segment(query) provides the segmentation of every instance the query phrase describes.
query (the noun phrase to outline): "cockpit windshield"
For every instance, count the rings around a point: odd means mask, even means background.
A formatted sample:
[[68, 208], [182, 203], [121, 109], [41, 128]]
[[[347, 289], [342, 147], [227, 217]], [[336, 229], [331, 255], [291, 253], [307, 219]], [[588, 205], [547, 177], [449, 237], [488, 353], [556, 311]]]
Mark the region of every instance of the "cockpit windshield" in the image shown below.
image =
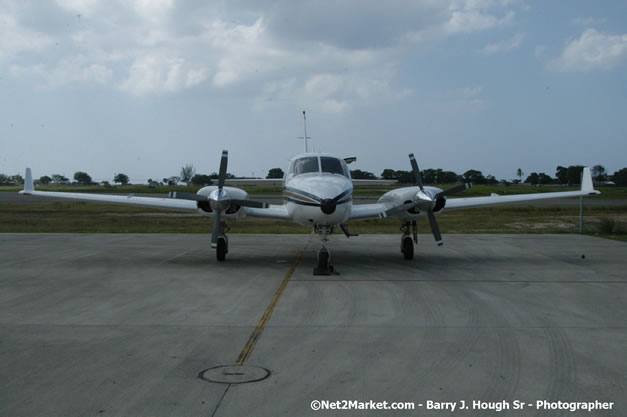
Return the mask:
[[288, 172], [287, 177], [288, 178], [299, 175], [309, 173], [316, 173], [320, 172], [341, 175], [350, 178], [347, 166], [343, 161], [335, 157], [323, 156], [318, 157], [316, 156], [307, 156], [294, 160], [291, 165]]
[[295, 160], [293, 163], [291, 175], [297, 175], [314, 172], [319, 172], [318, 159], [317, 157], [306, 157]]
[[332, 157], [320, 156], [322, 172], [337, 174], [341, 175], [346, 176], [343, 164], [339, 159]]

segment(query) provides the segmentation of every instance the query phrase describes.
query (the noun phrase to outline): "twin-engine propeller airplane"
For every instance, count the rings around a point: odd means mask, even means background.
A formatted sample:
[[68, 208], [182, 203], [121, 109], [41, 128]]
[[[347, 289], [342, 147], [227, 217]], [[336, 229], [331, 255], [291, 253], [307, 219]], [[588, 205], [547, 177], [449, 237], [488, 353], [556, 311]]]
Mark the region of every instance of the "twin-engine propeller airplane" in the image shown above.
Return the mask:
[[600, 193], [594, 190], [589, 167], [583, 169], [581, 189], [577, 191], [538, 193], [532, 194], [448, 199], [447, 197], [471, 187], [470, 183], [463, 184], [444, 190], [436, 187], [424, 186], [420, 171], [413, 154], [409, 156], [415, 180], [415, 186], [394, 189], [383, 194], [376, 203], [353, 205], [352, 199], [353, 185], [347, 163], [354, 161], [355, 157], [343, 159], [324, 153], [305, 152], [291, 159], [283, 181], [284, 205], [272, 205], [248, 199], [248, 193], [240, 188], [224, 186], [227, 172], [228, 153], [225, 149], [222, 154], [217, 185], [201, 188], [197, 193], [171, 192], [169, 198], [164, 198], [75, 193], [35, 191], [30, 168], [26, 169], [24, 189], [19, 194], [63, 198], [192, 211], [211, 218], [213, 222], [211, 246], [216, 249], [217, 261], [224, 261], [229, 249], [228, 244], [226, 220], [249, 217], [289, 220], [312, 228], [313, 232], [320, 236], [321, 242], [314, 274], [327, 275], [334, 273], [327, 244], [329, 237], [337, 226], [347, 237], [356, 236], [348, 231], [348, 221], [389, 217], [398, 218], [401, 223], [401, 251], [405, 259], [413, 259], [414, 245], [417, 241], [417, 220], [427, 216], [436, 244], [442, 245], [442, 238], [435, 214], [448, 210], [525, 201], [591, 195]]

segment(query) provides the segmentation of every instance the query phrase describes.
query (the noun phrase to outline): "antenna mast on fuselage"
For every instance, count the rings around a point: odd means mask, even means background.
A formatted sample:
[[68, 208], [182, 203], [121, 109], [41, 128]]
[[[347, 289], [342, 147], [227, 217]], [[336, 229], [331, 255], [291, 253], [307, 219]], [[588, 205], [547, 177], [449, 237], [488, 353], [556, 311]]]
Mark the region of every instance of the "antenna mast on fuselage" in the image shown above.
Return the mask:
[[304, 140], [304, 152], [307, 153], [308, 153], [308, 148], [307, 139], [309, 139], [312, 137], [307, 136], [306, 127], [306, 113], [303, 109], [302, 115], [303, 113], [304, 127], [304, 136], [299, 138]]

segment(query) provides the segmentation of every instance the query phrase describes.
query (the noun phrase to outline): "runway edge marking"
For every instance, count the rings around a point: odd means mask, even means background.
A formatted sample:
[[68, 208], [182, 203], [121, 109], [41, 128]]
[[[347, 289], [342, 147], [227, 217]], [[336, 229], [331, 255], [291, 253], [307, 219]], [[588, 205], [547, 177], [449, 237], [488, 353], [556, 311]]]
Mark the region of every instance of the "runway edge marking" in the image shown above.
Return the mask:
[[241, 366], [246, 364], [252, 353], [255, 346], [262, 334], [287, 285], [290, 280], [292, 275], [302, 258], [305, 251], [311, 240], [310, 238], [304, 248], [299, 252], [295, 261], [291, 266], [273, 297], [271, 302], [263, 314], [259, 322], [250, 337], [248, 341], [240, 353], [235, 363], [235, 365]]

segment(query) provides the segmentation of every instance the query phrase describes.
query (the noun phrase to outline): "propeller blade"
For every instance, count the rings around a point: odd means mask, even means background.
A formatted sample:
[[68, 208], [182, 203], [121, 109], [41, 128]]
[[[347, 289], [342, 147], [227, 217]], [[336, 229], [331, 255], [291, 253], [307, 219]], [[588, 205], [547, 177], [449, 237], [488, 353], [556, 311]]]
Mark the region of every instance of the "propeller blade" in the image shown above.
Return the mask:
[[220, 164], [218, 182], [218, 190], [222, 190], [223, 187], [225, 182], [227, 171], [228, 156], [228, 152], [227, 150], [223, 150]]
[[415, 207], [416, 204], [413, 202], [409, 202], [411, 203], [406, 203], [396, 207], [391, 208], [384, 212], [385, 216], [383, 217], [387, 217], [396, 215], [402, 213]]
[[249, 200], [231, 199], [232, 204], [246, 207], [257, 208], [268, 208], [269, 204], [264, 202]]
[[215, 249], [217, 246], [219, 236], [221, 227], [220, 219], [221, 215], [221, 211], [220, 210], [216, 210], [214, 219], [214, 223], [212, 231], [211, 242], [211, 247]]
[[188, 200], [201, 201], [205, 201], [209, 198], [206, 196], [202, 196], [194, 193], [186, 192], [182, 192], [177, 191], [173, 192], [169, 192], [169, 198], [178, 199]]
[[435, 198], [443, 197], [446, 196], [451, 195], [465, 190], [472, 187], [471, 183], [465, 183], [460, 185], [444, 190], [437, 194]]
[[428, 212], [428, 216], [433, 235], [435, 239], [438, 246], [442, 246], [443, 243], [438, 223], [437, 222], [434, 214], [433, 211], [429, 210]]
[[416, 185], [418, 185], [421, 190], [424, 190], [422, 177], [420, 173], [419, 168], [416, 161], [413, 153], [409, 155], [410, 161], [414, 175], [415, 179]]

